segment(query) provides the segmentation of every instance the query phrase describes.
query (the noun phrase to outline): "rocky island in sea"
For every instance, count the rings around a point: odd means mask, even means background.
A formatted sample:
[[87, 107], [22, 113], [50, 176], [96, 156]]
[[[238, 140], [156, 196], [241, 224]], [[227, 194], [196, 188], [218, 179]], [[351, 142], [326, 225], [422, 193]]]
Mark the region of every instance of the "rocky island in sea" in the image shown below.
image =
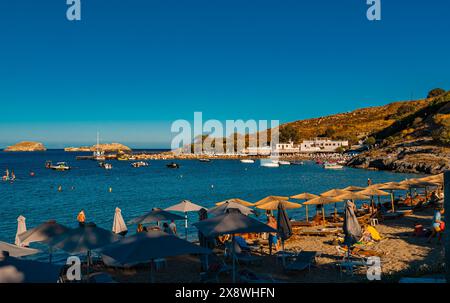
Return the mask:
[[42, 143], [38, 142], [27, 141], [23, 141], [11, 146], [9, 146], [3, 150], [6, 152], [27, 152], [42, 151], [46, 151], [47, 149]]
[[116, 152], [120, 151], [125, 152], [131, 151], [131, 148], [120, 143], [107, 143], [103, 144], [96, 144], [92, 146], [71, 147], [66, 147], [63, 151], [70, 152], [92, 152], [98, 150], [106, 152]]

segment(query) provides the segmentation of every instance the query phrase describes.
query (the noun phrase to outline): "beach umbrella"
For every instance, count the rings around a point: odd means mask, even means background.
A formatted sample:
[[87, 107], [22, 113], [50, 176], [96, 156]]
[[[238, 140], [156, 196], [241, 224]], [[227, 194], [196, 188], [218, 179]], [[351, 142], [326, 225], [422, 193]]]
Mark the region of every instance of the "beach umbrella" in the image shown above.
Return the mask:
[[0, 256], [0, 283], [49, 283], [55, 283], [58, 281], [62, 267], [46, 263], [36, 261], [19, 259], [11, 256]]
[[161, 209], [153, 209], [152, 211], [142, 216], [135, 218], [130, 221], [129, 220], [129, 224], [141, 224], [158, 222], [162, 221], [179, 220], [184, 220], [185, 218], [181, 216], [177, 215]]
[[49, 243], [49, 245], [54, 248], [58, 248], [71, 254], [87, 254], [87, 276], [89, 276], [89, 269], [91, 261], [91, 251], [101, 248], [114, 242], [119, 240], [119, 236], [110, 231], [97, 226], [93, 223], [89, 223], [85, 225], [71, 230], [53, 239]]
[[347, 201], [345, 204], [345, 213], [343, 227], [343, 231], [345, 235], [344, 241], [348, 246], [348, 251], [350, 255], [350, 246], [359, 241], [362, 235], [362, 230], [360, 225], [354, 212], [354, 203]]
[[254, 211], [248, 207], [242, 205], [234, 202], [226, 202], [222, 204], [209, 209], [207, 213], [215, 216], [224, 214], [225, 213], [236, 210], [245, 215], [249, 215], [253, 213], [254, 213]]
[[120, 208], [116, 207], [113, 221], [112, 232], [116, 234], [119, 234], [123, 236], [128, 232], [128, 229], [122, 216]]
[[[341, 189], [332, 189], [330, 190], [325, 192], [321, 194], [321, 196], [326, 197], [336, 197], [342, 195], [346, 193], [348, 193], [349, 192]], [[335, 202], [334, 207], [334, 214], [336, 218], [337, 216], [337, 206]]]
[[[201, 233], [206, 237], [211, 238], [226, 234], [232, 234], [232, 245], [234, 251], [235, 244], [235, 234], [248, 233], [261, 233], [263, 232], [276, 233], [277, 231], [271, 227], [257, 220], [239, 213], [228, 213], [201, 221], [194, 224]], [[235, 252], [233, 251], [233, 282], [237, 281], [236, 280]]]
[[256, 206], [256, 208], [262, 209], [265, 210], [275, 210], [279, 209], [279, 206], [282, 205], [283, 207], [283, 209], [291, 209], [300, 208], [303, 206], [302, 205], [298, 203], [294, 203], [286, 200], [277, 200], [279, 201], [275, 201], [267, 202], [267, 203]]
[[375, 205], [373, 197], [376, 196], [378, 197], [378, 201], [380, 202], [380, 197], [382, 196], [386, 196], [390, 195], [390, 193], [383, 191], [373, 186], [370, 186], [365, 189], [361, 191], [357, 192], [358, 193], [364, 195], [371, 196], [371, 202], [373, 210]]
[[15, 245], [20, 246], [28, 246], [29, 243], [20, 241], [19, 235], [22, 234], [27, 231], [26, 224], [26, 219], [24, 216], [20, 215], [17, 219], [18, 224], [17, 226], [17, 230], [15, 240]]
[[89, 253], [90, 251], [98, 249], [119, 240], [118, 236], [110, 231], [102, 228], [93, 223], [89, 223], [84, 226], [69, 230], [69, 231], [53, 239], [48, 244], [72, 254], [85, 253]]
[[244, 206], [249, 207], [255, 206], [253, 205], [255, 204], [238, 198], [231, 198], [233, 199], [229, 199], [219, 202], [216, 203], [217, 206], [221, 205], [227, 202], [232, 202], [237, 203]]
[[321, 194], [322, 197], [334, 197], [347, 193], [347, 191], [346, 190], [338, 189], [331, 189]]
[[395, 182], [387, 182], [389, 183], [381, 184], [382, 185], [378, 187], [378, 189], [383, 190], [389, 190], [391, 195], [391, 202], [392, 212], [395, 212], [394, 193], [395, 190], [408, 190], [408, 187], [404, 185], [400, 185], [399, 183]]
[[146, 233], [139, 233], [129, 237], [123, 238], [117, 242], [114, 243], [103, 248], [99, 251], [102, 255], [102, 258], [107, 265], [115, 266], [119, 265], [127, 267], [145, 263], [152, 262], [156, 259], [191, 254], [210, 254], [211, 250], [189, 242], [172, 235], [159, 231], [150, 231]]
[[304, 200], [308, 200], [319, 197], [320, 196], [310, 193], [305, 192], [303, 193], [289, 197], [292, 199]]
[[257, 206], [269, 202], [281, 200], [288, 200], [289, 198], [290, 197], [282, 196], [268, 196], [258, 201], [253, 205]]
[[183, 212], [185, 216], [185, 237], [187, 241], [188, 231], [188, 218], [187, 213], [190, 212], [199, 211], [205, 208], [196, 204], [195, 204], [188, 200], [184, 200], [179, 203], [165, 209], [166, 211], [170, 211]]
[[[43, 223], [34, 228], [28, 230], [24, 233], [18, 235], [19, 240], [23, 243], [41, 242], [47, 244], [53, 239], [67, 232], [71, 229], [63, 225], [59, 224], [54, 220], [50, 220]], [[49, 262], [52, 263], [52, 248], [53, 247], [49, 246]]]
[[325, 213], [324, 208], [323, 206], [327, 204], [333, 204], [334, 202], [335, 206], [337, 202], [342, 202], [342, 200], [336, 197], [328, 197], [318, 196], [320, 197], [314, 198], [303, 203], [303, 205], [307, 206], [308, 205], [322, 205], [322, 214], [324, 225], [325, 223]]
[[6, 252], [10, 255], [8, 256], [16, 257], [20, 257], [32, 255], [36, 254], [40, 252], [40, 250], [23, 247], [0, 241], [0, 253], [2, 252]]
[[364, 187], [356, 186], [349, 186], [345, 188], [342, 190], [349, 191], [360, 191], [365, 189]]
[[71, 229], [63, 225], [57, 223], [53, 220], [50, 220], [41, 224], [34, 228], [28, 230], [24, 233], [18, 235], [19, 239], [22, 243], [26, 242], [30, 243], [35, 242], [42, 242], [46, 243], [52, 239], [61, 235], [69, 231]]
[[[308, 199], [309, 200], [319, 197], [318, 195], [313, 194], [305, 192], [300, 194], [292, 196], [291, 195], [291, 199], [305, 200], [305, 203]], [[305, 205], [305, 207], [306, 221], [309, 222], [308, 213], [308, 205]]]

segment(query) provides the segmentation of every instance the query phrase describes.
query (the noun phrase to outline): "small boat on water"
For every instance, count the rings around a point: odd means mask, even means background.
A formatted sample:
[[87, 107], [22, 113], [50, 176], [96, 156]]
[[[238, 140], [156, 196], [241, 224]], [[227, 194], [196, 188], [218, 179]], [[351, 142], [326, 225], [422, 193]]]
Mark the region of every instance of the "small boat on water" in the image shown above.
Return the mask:
[[304, 165], [304, 162], [302, 161], [295, 161], [290, 163], [292, 164], [290, 165]]
[[99, 165], [99, 167], [103, 168], [107, 170], [113, 169], [112, 168], [112, 164], [103, 162], [100, 162]]
[[287, 161], [278, 161], [278, 164], [281, 165], [291, 165], [291, 162]]
[[171, 168], [179, 168], [180, 167], [179, 164], [172, 162], [168, 164], [167, 163], [166, 167]]
[[198, 160], [201, 162], [210, 162], [212, 161], [208, 158], [202, 158]]
[[53, 165], [51, 161], [47, 161], [46, 164], [46, 168], [49, 169], [60, 171], [66, 171], [71, 169], [72, 168], [65, 163], [67, 162], [59, 162], [55, 165]]
[[261, 161], [260, 159], [260, 166], [263, 167], [274, 168], [279, 167], [279, 161], [275, 160], [266, 159], [262, 159]]
[[150, 165], [148, 163], [143, 161], [138, 161], [140, 162], [134, 162], [130, 165], [132, 165], [132, 167], [136, 168], [148, 166]]
[[328, 163], [324, 163], [323, 168], [326, 169], [342, 169], [343, 167], [344, 166], [336, 163], [332, 163], [326, 162]]
[[253, 159], [241, 159], [240, 161], [241, 163], [252, 164], [255, 162]]

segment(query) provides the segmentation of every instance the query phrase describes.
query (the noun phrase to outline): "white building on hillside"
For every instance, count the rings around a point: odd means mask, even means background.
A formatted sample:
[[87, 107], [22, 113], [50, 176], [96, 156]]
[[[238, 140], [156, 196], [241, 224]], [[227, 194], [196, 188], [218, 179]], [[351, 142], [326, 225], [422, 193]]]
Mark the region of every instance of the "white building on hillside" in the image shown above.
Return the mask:
[[304, 140], [300, 145], [300, 152], [304, 153], [317, 152], [335, 152], [337, 148], [341, 147], [346, 148], [349, 146], [349, 142], [346, 140], [332, 140], [328, 138], [313, 138], [315, 139], [308, 140]]

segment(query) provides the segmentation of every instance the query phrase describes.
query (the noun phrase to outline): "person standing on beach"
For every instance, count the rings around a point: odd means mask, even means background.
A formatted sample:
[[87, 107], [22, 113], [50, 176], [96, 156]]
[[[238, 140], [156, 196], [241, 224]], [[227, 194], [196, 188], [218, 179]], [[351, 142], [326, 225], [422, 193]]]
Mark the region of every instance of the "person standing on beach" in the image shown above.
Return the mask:
[[441, 209], [436, 209], [435, 213], [433, 217], [432, 226], [432, 233], [428, 239], [427, 243], [431, 243], [431, 239], [437, 235], [438, 235], [438, 244], [441, 244], [442, 233], [444, 232], [445, 228], [445, 224], [442, 220], [442, 215], [445, 213], [444, 208], [439, 208]]
[[80, 227], [84, 226], [85, 224], [85, 222], [86, 218], [85, 213], [83, 208], [79, 213], [77, 217], [77, 221], [78, 221]]
[[[275, 245], [275, 251], [278, 251], [280, 246], [277, 235], [276, 233], [269, 233], [269, 253], [271, 256], [272, 252], [272, 246]], [[277, 222], [274, 216], [272, 215], [268, 215], [267, 218], [267, 225], [273, 228], [273, 229], [277, 229]]]
[[171, 219], [171, 224], [170, 222], [169, 227], [174, 235], [177, 235], [177, 229], [176, 224], [173, 219], [172, 221]]

